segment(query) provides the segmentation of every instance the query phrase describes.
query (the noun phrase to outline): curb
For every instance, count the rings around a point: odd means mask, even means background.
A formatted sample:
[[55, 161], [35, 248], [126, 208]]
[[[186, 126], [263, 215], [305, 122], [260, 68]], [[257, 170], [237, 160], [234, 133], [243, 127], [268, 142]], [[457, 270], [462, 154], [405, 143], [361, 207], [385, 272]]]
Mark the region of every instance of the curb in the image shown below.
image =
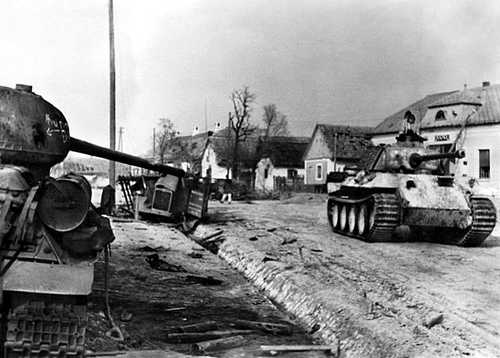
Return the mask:
[[[382, 357], [401, 356], [402, 352], [396, 352], [397, 348], [391, 343], [370, 335], [367, 328], [354, 326], [344, 314], [338, 314], [339, 307], [335, 307], [329, 302], [327, 292], [323, 291], [313, 290], [313, 286], [320, 287], [321, 285], [310, 278], [287, 270], [286, 265], [275, 261], [263, 262], [264, 254], [247, 245], [241, 244], [235, 245], [230, 242], [233, 240], [227, 240], [219, 248], [218, 255], [255, 284], [258, 288], [263, 290], [268, 297], [283, 307], [288, 312], [295, 316], [308, 331], [313, 332], [313, 336], [326, 344], [337, 345], [338, 352], [342, 352], [342, 357]], [[304, 278], [303, 282], [308, 283], [307, 287], [299, 283], [300, 278]], [[337, 333], [341, 331], [341, 336]]]

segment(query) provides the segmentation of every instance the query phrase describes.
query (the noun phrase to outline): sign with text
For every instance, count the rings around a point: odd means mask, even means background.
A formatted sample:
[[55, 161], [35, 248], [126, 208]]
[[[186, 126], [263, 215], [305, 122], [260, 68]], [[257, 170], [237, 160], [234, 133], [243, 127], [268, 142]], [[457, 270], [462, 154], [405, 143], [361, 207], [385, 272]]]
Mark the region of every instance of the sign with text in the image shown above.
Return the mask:
[[435, 142], [439, 142], [448, 141], [450, 140], [450, 135], [448, 134], [443, 134], [441, 135], [435, 135], [434, 138]]

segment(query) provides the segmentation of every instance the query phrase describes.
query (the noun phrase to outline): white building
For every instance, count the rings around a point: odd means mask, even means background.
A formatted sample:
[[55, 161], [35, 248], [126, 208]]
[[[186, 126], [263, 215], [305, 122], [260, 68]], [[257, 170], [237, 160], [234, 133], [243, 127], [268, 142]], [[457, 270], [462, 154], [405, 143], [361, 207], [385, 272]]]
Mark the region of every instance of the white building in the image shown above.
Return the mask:
[[272, 191], [276, 189], [275, 184], [276, 178], [280, 178], [284, 184], [292, 186], [298, 179], [303, 180], [305, 172], [304, 165], [303, 156], [310, 139], [309, 137], [270, 137], [260, 144], [260, 158], [255, 173], [255, 189], [262, 191]]
[[305, 185], [313, 185], [319, 188], [325, 185], [328, 173], [338, 171], [343, 171], [346, 166], [355, 165], [366, 148], [371, 145], [370, 139], [370, 134], [373, 128], [369, 127], [357, 127], [338, 125], [317, 124], [313, 132], [311, 140], [304, 155], [305, 169]]
[[427, 139], [424, 145], [442, 152], [446, 152], [456, 144], [456, 149], [465, 149], [466, 157], [449, 166], [449, 171], [454, 174], [458, 181], [468, 184], [471, 179], [475, 180], [477, 191], [492, 195], [500, 195], [500, 85], [492, 85], [488, 82], [484, 82], [482, 87], [429, 95], [385, 119], [375, 128], [372, 139], [374, 144], [389, 144], [395, 142], [395, 137], [402, 127], [404, 113], [409, 110], [415, 115], [420, 127], [421, 135]]

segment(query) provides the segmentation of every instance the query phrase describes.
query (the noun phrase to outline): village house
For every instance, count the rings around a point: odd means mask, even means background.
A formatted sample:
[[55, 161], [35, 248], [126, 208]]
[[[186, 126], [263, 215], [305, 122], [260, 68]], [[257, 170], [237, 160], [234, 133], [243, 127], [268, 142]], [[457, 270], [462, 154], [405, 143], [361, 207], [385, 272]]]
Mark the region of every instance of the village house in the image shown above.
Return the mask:
[[475, 184], [477, 190], [490, 195], [500, 195], [500, 165], [498, 159], [500, 155], [500, 85], [492, 85], [488, 82], [483, 82], [482, 87], [432, 94], [404, 108], [383, 120], [374, 130], [372, 140], [374, 144], [387, 144], [394, 143], [397, 133], [402, 129], [404, 112], [410, 111], [416, 116], [416, 123], [420, 126], [421, 135], [427, 139], [425, 145], [440, 152], [446, 152], [454, 147], [465, 150], [466, 157], [453, 163], [449, 163], [448, 171], [456, 177], [458, 182]]
[[277, 178], [284, 179], [284, 182], [295, 183], [299, 179], [303, 180], [305, 170], [303, 158], [306, 149], [309, 143], [310, 137], [270, 137], [265, 139], [260, 143], [259, 156], [260, 159], [257, 164], [255, 176], [255, 189], [262, 191], [271, 191], [276, 189], [275, 186]]
[[343, 171], [345, 167], [354, 166], [361, 157], [364, 150], [371, 145], [370, 137], [373, 128], [369, 127], [359, 127], [340, 125], [317, 124], [314, 130], [309, 144], [304, 154], [305, 170], [305, 184], [314, 186], [319, 190], [323, 188], [326, 183], [328, 173]]
[[175, 137], [171, 142], [165, 154], [165, 164], [183, 169], [184, 171], [196, 174], [202, 174], [202, 161], [208, 139], [212, 134], [213, 132], [209, 131], [191, 135]]

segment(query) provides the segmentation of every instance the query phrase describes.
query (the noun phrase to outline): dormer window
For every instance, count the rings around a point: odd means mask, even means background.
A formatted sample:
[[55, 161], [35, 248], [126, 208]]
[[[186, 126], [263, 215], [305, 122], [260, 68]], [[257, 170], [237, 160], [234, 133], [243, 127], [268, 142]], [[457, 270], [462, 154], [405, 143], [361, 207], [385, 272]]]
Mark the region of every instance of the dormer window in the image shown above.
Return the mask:
[[435, 119], [437, 121], [446, 120], [445, 113], [443, 110], [439, 110], [436, 114]]

